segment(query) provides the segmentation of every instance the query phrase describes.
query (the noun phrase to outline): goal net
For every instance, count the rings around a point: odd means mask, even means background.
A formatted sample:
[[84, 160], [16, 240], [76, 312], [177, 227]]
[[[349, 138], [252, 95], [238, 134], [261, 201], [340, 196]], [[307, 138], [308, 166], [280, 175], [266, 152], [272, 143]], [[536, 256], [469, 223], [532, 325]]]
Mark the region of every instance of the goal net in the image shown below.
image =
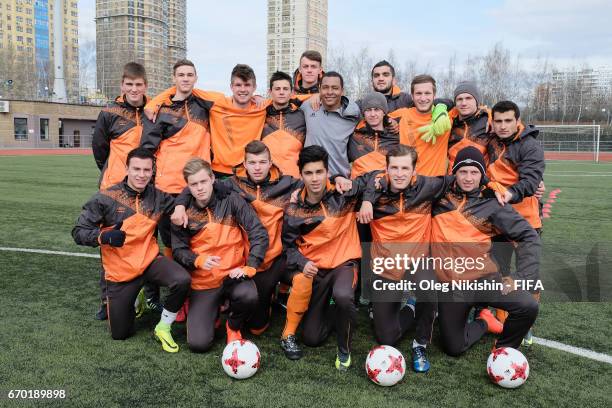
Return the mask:
[[599, 161], [599, 157], [601, 130], [600, 125], [535, 125], [540, 131], [538, 139], [545, 152], [555, 152], [560, 156], [566, 157], [569, 159]]

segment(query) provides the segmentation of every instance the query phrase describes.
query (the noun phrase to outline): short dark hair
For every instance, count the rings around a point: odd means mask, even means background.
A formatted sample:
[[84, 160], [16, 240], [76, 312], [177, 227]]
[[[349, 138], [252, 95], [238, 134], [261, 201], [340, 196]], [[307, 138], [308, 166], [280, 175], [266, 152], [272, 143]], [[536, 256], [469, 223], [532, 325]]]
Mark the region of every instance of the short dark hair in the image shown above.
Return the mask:
[[318, 145], [312, 145], [302, 149], [299, 155], [298, 161], [298, 165], [300, 172], [301, 172], [305, 165], [309, 163], [322, 161], [324, 165], [325, 169], [328, 170], [328, 166], [329, 156], [326, 150], [322, 147]]
[[269, 149], [267, 145], [261, 141], [257, 140], [256, 140], [249, 142], [245, 147], [244, 152], [245, 150], [245, 160], [246, 158], [246, 154], [256, 154], [256, 155], [260, 154], [264, 152], [267, 152], [269, 158], [271, 158], [271, 154]]
[[514, 113], [515, 119], [519, 120], [520, 116], [520, 112], [519, 108], [515, 103], [511, 101], [506, 100], [498, 102], [493, 106], [492, 111], [492, 116], [494, 119], [495, 112], [504, 113], [509, 111], [513, 111]]
[[292, 77], [288, 74], [284, 72], [280, 71], [276, 71], [271, 75], [269, 83], [269, 89], [271, 90], [275, 81], [285, 80], [289, 82], [290, 88], [293, 89], [293, 86]]
[[146, 159], [150, 159], [154, 162], [155, 157], [153, 153], [149, 150], [145, 148], [141, 147], [137, 147], [132, 150], [128, 153], [126, 162], [126, 166], [129, 166], [130, 160], [133, 158]]
[[340, 79], [340, 83], [342, 88], [344, 88], [344, 82], [343, 78], [341, 74], [335, 71], [330, 71], [324, 73], [321, 78], [320, 84], [322, 84], [324, 78], [329, 77], [336, 77]]
[[393, 66], [387, 61], [386, 60], [382, 60], [380, 61], [374, 65], [371, 71], [371, 77], [373, 76], [374, 70], [375, 68], [382, 67], [386, 66], [390, 68], [391, 73], [392, 77], [395, 77], [395, 70]]
[[126, 78], [131, 79], [137, 79], [142, 78], [147, 85], [147, 79], [145, 67], [141, 64], [136, 62], [129, 62], [123, 66], [122, 83]]
[[415, 85], [419, 84], [430, 83], [433, 85], [433, 90], [435, 94], [436, 90], [436, 83], [435, 79], [431, 76], [426, 74], [423, 74], [415, 76], [411, 82], [411, 93], [414, 93], [414, 89]]
[[194, 68], [194, 72], [198, 73], [197, 72], [195, 66], [193, 62], [187, 59], [181, 59], [176, 62], [173, 67], [173, 75], [175, 75], [178, 68], [182, 66], [190, 66]]
[[413, 168], [415, 167], [418, 159], [418, 154], [415, 148], [407, 145], [402, 144], [398, 144], [389, 150], [386, 155], [386, 164], [388, 167], [391, 157], [395, 157], [410, 156], [411, 158]]
[[238, 78], [246, 82], [252, 79], [254, 84], [256, 82], [256, 78], [254, 70], [248, 65], [244, 64], [238, 64], [232, 69], [230, 81], [233, 82], [234, 78]]
[[321, 53], [315, 50], [307, 50], [302, 53], [299, 60], [300, 65], [303, 58], [306, 58], [310, 60], [320, 62], [318, 63], [322, 64], [322, 57]]

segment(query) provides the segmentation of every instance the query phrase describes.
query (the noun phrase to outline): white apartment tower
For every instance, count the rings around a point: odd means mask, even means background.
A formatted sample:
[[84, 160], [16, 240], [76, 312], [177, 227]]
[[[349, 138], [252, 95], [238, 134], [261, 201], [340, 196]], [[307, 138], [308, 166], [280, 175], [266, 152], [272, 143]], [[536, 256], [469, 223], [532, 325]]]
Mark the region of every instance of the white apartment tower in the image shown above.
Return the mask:
[[268, 14], [267, 47], [268, 52], [267, 67], [268, 79], [273, 72], [280, 70], [292, 75], [299, 63], [299, 56], [306, 50], [316, 50], [322, 54], [324, 65], [326, 60], [327, 38], [328, 0], [268, 0]]

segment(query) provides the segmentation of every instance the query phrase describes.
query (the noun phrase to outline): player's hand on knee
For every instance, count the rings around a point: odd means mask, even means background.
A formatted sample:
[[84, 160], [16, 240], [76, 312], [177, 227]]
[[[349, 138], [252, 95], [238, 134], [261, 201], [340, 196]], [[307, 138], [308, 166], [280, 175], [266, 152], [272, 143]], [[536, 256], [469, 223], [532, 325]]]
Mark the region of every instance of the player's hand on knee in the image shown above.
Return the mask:
[[314, 262], [310, 261], [306, 263], [302, 272], [305, 276], [311, 278], [315, 276], [318, 272], [318, 268]]
[[186, 228], [188, 224], [188, 218], [186, 213], [185, 206], [181, 205], [177, 205], [174, 210], [171, 216], [171, 221], [174, 225], [181, 226], [184, 228]]
[[118, 223], [111, 229], [104, 231], [100, 234], [99, 239], [101, 244], [108, 245], [114, 247], [123, 247], [126, 237], [126, 233], [120, 229], [122, 228], [123, 221]]
[[367, 201], [363, 201], [359, 212], [358, 213], [357, 218], [358, 222], [363, 224], [367, 224], [371, 222], [373, 218], [373, 207], [371, 202]]
[[198, 269], [209, 270], [220, 266], [221, 257], [215, 256], [199, 255], [195, 260], [194, 264]]

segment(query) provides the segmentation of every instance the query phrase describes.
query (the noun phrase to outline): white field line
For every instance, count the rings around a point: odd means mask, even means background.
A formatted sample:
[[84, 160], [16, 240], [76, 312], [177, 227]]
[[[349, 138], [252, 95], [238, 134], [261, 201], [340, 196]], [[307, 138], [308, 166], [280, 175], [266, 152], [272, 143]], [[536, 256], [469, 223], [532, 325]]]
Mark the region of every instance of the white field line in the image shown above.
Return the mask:
[[[605, 363], [612, 364], [612, 356], [602, 353], [595, 352], [590, 350], [577, 347], [558, 342], [533, 336], [534, 343], [555, 349], [563, 351], [576, 355]], [[95, 258], [100, 258], [99, 254], [92, 254], [57, 251], [22, 248], [0, 247], [0, 251], [46, 254], [67, 256]]]
[[595, 352], [590, 350], [569, 345], [555, 341], [542, 338], [539, 338], [534, 336], [532, 341], [536, 344], [542, 345], [551, 348], [563, 351], [583, 357], [602, 362], [612, 364], [612, 356], [602, 353]]
[[4, 247], [0, 247], [0, 251], [19, 252], [31, 253], [46, 254], [68, 256], [77, 257], [96, 258], [100, 258], [100, 254], [77, 253], [71, 252], [57, 251], [37, 249], [21, 248]]

